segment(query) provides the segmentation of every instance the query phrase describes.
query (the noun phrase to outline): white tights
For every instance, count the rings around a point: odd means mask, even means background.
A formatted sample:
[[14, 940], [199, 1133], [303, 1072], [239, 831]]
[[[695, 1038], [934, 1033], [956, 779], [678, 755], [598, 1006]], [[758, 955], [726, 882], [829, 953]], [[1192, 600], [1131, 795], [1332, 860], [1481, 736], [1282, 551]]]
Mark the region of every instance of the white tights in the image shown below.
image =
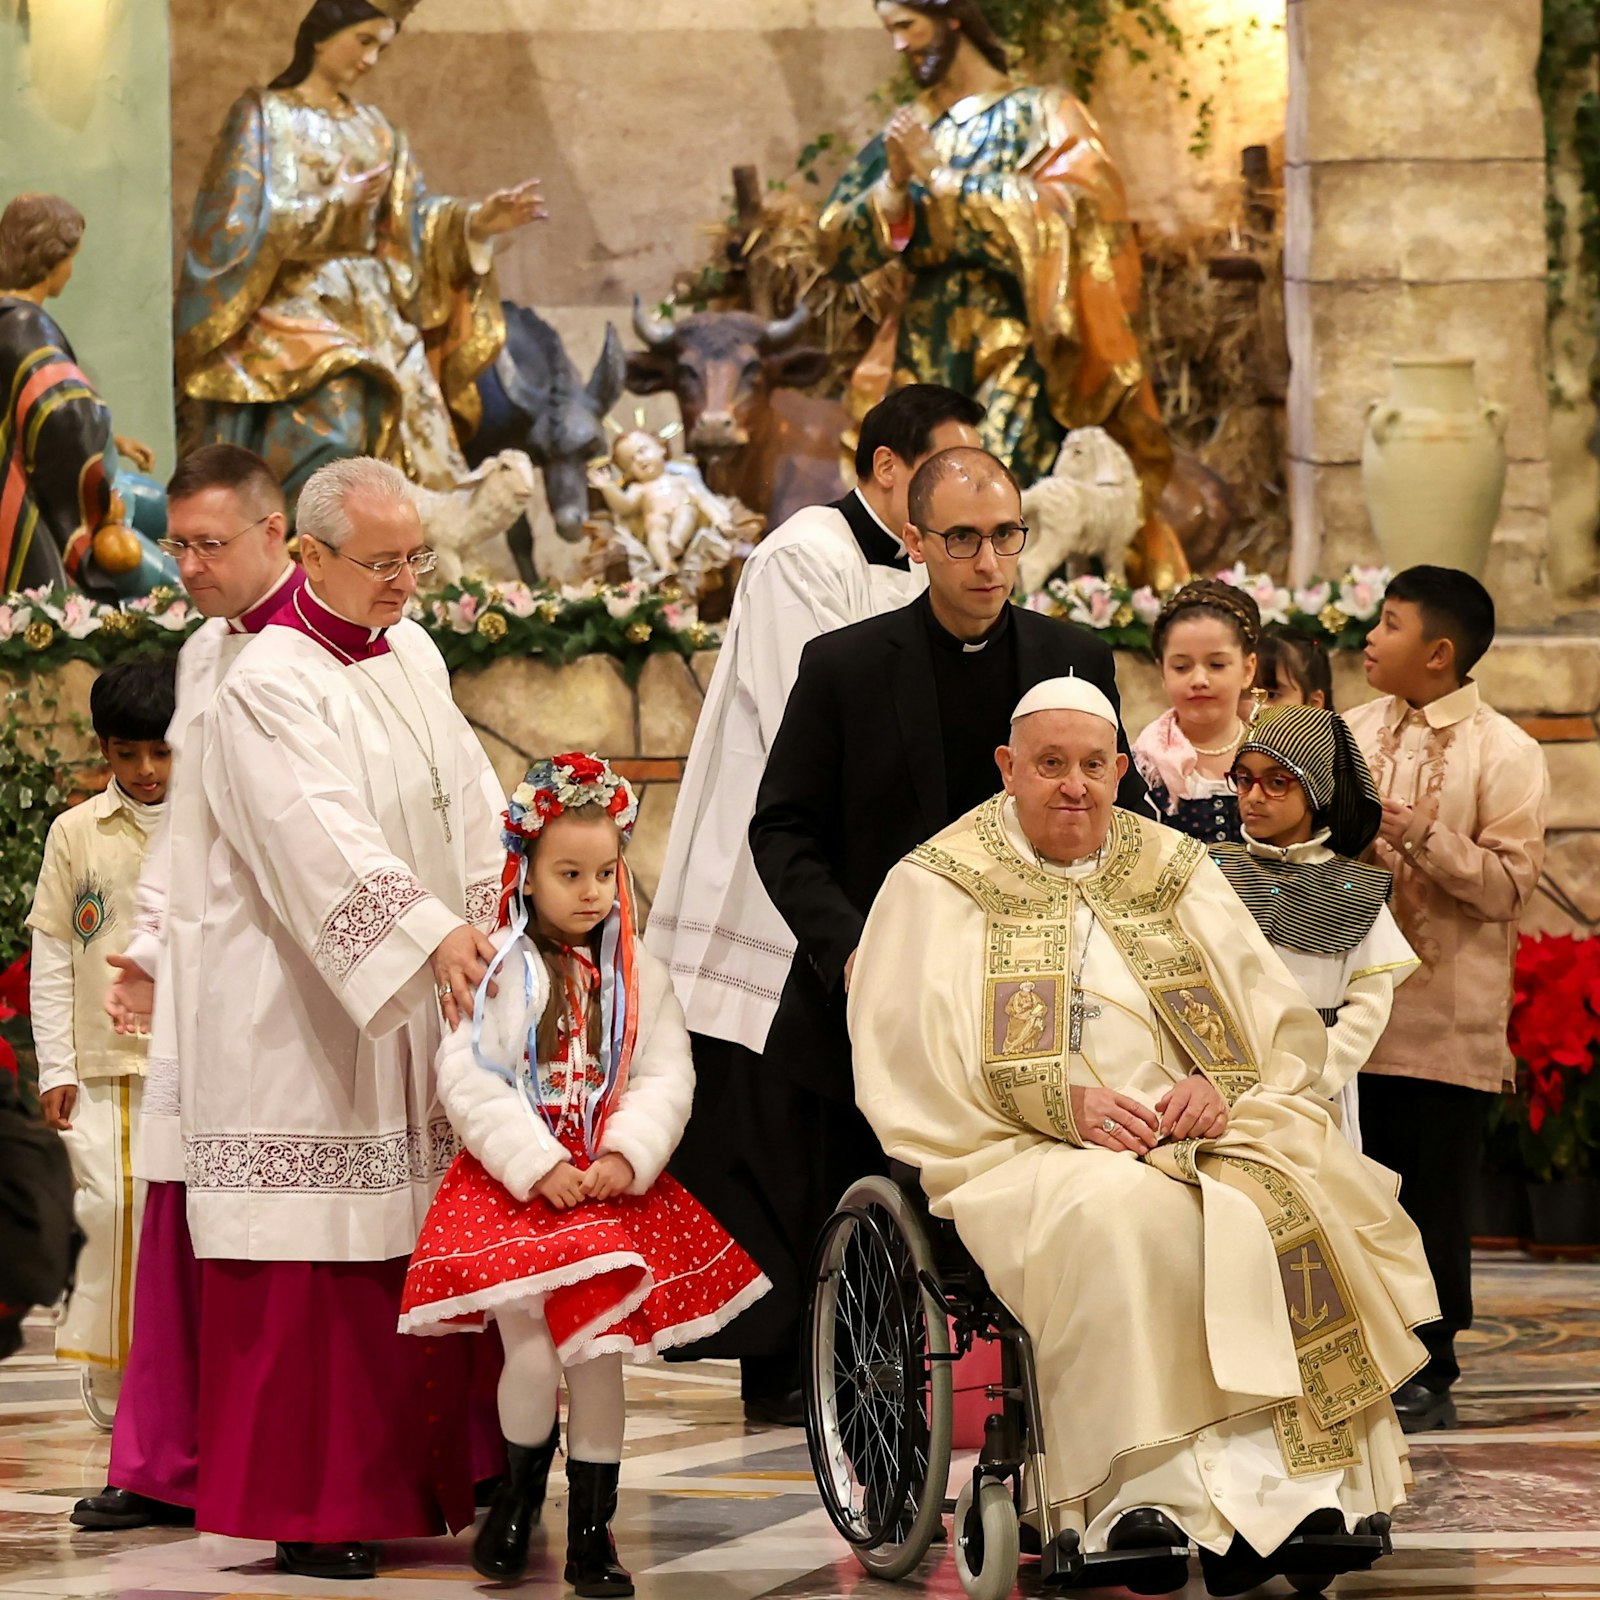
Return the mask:
[[555, 1425], [559, 1384], [564, 1375], [568, 1391], [567, 1458], [600, 1464], [620, 1462], [624, 1435], [624, 1392], [620, 1354], [605, 1354], [563, 1369], [546, 1321], [541, 1300], [518, 1310], [495, 1313], [504, 1348], [504, 1366], [497, 1392], [499, 1420], [505, 1440], [528, 1448], [546, 1443]]

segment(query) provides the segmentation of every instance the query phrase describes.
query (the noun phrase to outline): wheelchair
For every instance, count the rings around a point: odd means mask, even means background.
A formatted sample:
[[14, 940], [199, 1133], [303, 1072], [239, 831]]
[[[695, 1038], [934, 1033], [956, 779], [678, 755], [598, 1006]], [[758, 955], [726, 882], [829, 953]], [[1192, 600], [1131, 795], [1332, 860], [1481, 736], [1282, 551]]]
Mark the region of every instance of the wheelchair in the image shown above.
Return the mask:
[[[930, 1216], [916, 1170], [896, 1163], [890, 1177], [868, 1177], [851, 1186], [821, 1231], [809, 1303], [803, 1379], [807, 1442], [815, 1480], [828, 1516], [867, 1574], [890, 1581], [907, 1577], [944, 1533], [944, 1519], [951, 1516], [957, 1574], [968, 1600], [1002, 1600], [1014, 1589], [1024, 1555], [1036, 1556], [1039, 1587], [1057, 1591], [1122, 1586], [1141, 1594], [1170, 1593], [1188, 1581], [1188, 1543], [1087, 1553], [1076, 1530], [1059, 1528], [1052, 1508], [1032, 1345], [1028, 1335], [990, 1288], [950, 1222]], [[980, 1458], [953, 1503], [946, 1498], [952, 1451], [952, 1365], [981, 1340], [999, 1346], [1000, 1381], [985, 1392], [998, 1407], [986, 1418]], [[1299, 1594], [1320, 1595], [1339, 1573], [1366, 1569], [1392, 1550], [1389, 1517], [1364, 1518], [1354, 1534], [1294, 1536], [1283, 1547], [1288, 1583]], [[1024, 1493], [1036, 1510], [1037, 1530], [1021, 1525]]]

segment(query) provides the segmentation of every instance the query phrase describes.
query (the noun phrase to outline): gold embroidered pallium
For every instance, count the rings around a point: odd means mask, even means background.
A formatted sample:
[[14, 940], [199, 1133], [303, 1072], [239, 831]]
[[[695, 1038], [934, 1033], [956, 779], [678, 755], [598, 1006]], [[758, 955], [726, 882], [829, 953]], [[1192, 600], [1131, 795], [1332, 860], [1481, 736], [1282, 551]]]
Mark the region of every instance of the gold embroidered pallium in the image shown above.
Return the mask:
[[1345, 1278], [1309, 1206], [1286, 1177], [1263, 1163], [1216, 1155], [1212, 1169], [1217, 1179], [1244, 1192], [1261, 1211], [1275, 1248], [1305, 1396], [1276, 1407], [1273, 1424], [1290, 1475], [1299, 1476], [1355, 1463], [1359, 1454], [1349, 1418], [1388, 1394], [1388, 1386], [1369, 1356]]

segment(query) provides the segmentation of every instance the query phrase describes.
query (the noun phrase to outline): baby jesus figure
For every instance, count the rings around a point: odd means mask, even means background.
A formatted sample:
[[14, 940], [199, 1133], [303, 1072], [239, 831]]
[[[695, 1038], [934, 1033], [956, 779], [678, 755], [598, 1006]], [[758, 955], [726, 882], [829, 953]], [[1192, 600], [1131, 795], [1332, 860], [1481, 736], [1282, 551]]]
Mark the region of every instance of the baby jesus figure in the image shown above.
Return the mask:
[[618, 522], [634, 578], [657, 581], [676, 574], [685, 579], [686, 586], [697, 589], [706, 570], [722, 567], [732, 554], [733, 520], [728, 504], [707, 489], [697, 473], [669, 470], [664, 442], [652, 432], [638, 428], [620, 435], [612, 450], [612, 466], [591, 469], [590, 478]]

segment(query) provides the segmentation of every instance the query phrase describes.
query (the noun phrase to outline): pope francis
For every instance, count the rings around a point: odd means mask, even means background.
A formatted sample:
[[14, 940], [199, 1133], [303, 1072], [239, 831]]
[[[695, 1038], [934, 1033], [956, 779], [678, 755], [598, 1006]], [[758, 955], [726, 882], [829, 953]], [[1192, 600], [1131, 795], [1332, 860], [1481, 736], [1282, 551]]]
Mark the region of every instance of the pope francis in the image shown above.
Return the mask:
[[1313, 1091], [1325, 1053], [1325, 1027], [1199, 843], [1113, 806], [1121, 770], [1114, 708], [1094, 686], [1070, 677], [1039, 684], [1016, 706], [1009, 745], [996, 752], [1005, 789], [896, 865], [869, 914], [848, 999], [858, 1102], [891, 1157], [918, 1166], [934, 1215], [951, 1219], [993, 1288], [1033, 1338], [1058, 1526], [1079, 1532], [1086, 1552], [1195, 1541], [1213, 1594], [1239, 1593], [1281, 1570], [1273, 1555], [1292, 1535], [1340, 1535], [1403, 1501], [1409, 1480], [1405, 1443], [1388, 1396], [1426, 1360], [1413, 1328], [1439, 1315], [1417, 1232], [1397, 1204], [1394, 1176], [1355, 1153]]

